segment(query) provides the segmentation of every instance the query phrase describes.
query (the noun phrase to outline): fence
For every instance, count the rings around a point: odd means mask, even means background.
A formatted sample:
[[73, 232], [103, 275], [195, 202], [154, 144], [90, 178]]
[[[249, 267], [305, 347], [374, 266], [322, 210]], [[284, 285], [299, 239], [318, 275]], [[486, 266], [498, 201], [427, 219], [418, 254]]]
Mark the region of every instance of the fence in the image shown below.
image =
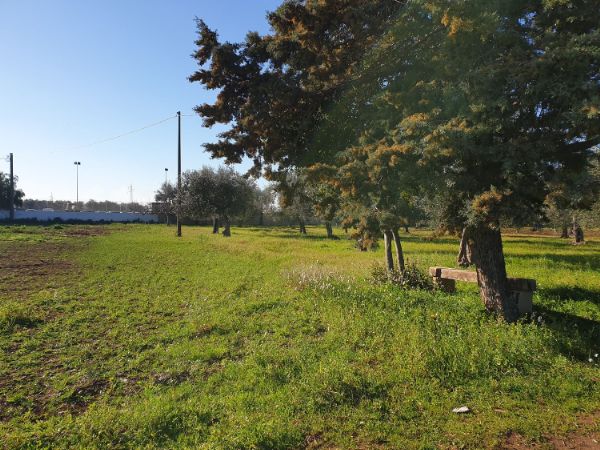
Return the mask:
[[[17, 209], [15, 212], [15, 221], [28, 221], [49, 222], [54, 221], [71, 222], [129, 222], [158, 223], [158, 216], [153, 214], [146, 214], [130, 212], [115, 212], [67, 211], [30, 210]], [[8, 210], [0, 210], [0, 220], [8, 220], [10, 216]]]

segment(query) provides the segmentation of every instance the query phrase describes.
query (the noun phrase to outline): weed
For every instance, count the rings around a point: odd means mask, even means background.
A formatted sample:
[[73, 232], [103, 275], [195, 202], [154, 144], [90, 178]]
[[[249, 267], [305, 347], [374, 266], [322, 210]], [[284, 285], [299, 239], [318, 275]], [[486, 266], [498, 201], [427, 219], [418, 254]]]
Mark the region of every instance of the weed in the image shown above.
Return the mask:
[[30, 328], [35, 326], [42, 321], [26, 308], [13, 302], [7, 302], [7, 303], [0, 305], [0, 332], [10, 332], [17, 328]]
[[396, 270], [388, 271], [384, 265], [377, 263], [372, 266], [371, 273], [371, 281], [376, 284], [390, 283], [403, 289], [414, 289], [433, 290], [434, 286], [431, 278], [427, 272], [416, 265], [414, 262], [410, 261], [406, 265], [404, 270]]

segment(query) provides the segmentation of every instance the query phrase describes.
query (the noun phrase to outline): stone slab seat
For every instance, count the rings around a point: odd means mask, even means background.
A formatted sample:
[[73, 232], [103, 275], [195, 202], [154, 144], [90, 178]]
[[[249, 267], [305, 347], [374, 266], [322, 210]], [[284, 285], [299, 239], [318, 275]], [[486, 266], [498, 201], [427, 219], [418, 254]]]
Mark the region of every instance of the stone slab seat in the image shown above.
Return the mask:
[[[446, 292], [454, 292], [456, 288], [455, 285], [456, 281], [460, 281], [472, 283], [478, 283], [477, 273], [472, 271], [442, 267], [430, 267], [429, 273], [436, 285]], [[536, 281], [532, 279], [518, 278], [508, 278], [508, 286], [518, 305], [518, 308], [521, 314], [528, 314], [532, 312], [532, 301], [533, 293], [536, 289]]]

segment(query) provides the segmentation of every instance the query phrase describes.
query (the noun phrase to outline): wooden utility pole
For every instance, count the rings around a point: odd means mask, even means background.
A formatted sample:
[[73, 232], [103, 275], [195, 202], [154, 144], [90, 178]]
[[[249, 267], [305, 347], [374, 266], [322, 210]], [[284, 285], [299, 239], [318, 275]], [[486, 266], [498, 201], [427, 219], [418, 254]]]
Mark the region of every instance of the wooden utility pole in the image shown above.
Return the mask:
[[10, 198], [9, 196], [10, 204], [9, 208], [10, 212], [10, 221], [14, 221], [15, 215], [15, 186], [14, 182], [13, 159], [13, 153], [10, 153], [9, 157], [10, 167]]
[[178, 168], [177, 191], [177, 237], [182, 237], [181, 228], [181, 207], [182, 203], [181, 198], [182, 193], [181, 190], [182, 189], [181, 182], [181, 115], [180, 111], [177, 112], [178, 124]]

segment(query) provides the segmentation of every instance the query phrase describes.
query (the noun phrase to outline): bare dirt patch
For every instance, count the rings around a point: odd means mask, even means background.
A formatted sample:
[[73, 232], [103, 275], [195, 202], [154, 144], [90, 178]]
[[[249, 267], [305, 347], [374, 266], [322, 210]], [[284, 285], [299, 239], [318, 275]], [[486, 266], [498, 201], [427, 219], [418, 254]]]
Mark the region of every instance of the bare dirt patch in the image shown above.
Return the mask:
[[528, 443], [524, 437], [516, 433], [510, 433], [507, 437], [505, 443], [498, 449], [505, 450], [523, 450], [527, 449], [538, 450], [546, 449], [551, 450], [600, 450], [600, 432], [593, 430], [600, 422], [600, 410], [591, 414], [579, 417], [577, 423], [577, 430], [561, 437], [557, 436], [546, 436], [544, 443]]
[[82, 242], [81, 238], [105, 235], [110, 232], [106, 226], [69, 226], [57, 232], [56, 228], [43, 229], [42, 234], [52, 239], [40, 242], [30, 241], [4, 241], [0, 242], [0, 284], [0, 296], [11, 294], [12, 295], [21, 296], [40, 288], [54, 288], [56, 283], [66, 275], [76, 270], [76, 266], [68, 257]]
[[66, 243], [47, 242], [43, 243], [20, 243], [14, 242], [9, 244], [3, 243], [1, 248], [3, 256], [0, 260], [0, 295], [6, 294], [21, 295], [31, 291], [43, 283], [48, 285], [55, 276], [67, 274], [73, 268], [73, 264], [65, 259], [65, 254], [68, 248]]
[[[51, 305], [40, 305], [30, 301], [37, 292], [62, 288], [78, 274], [80, 269], [72, 257], [85, 247], [85, 238], [108, 233], [103, 227], [66, 227], [58, 232], [56, 227], [41, 228], [41, 240], [12, 240], [0, 241], [0, 302], [22, 307], [23, 318], [15, 319], [15, 326], [3, 335], [4, 357], [8, 365], [0, 373], [0, 421], [5, 421], [26, 413], [41, 418], [45, 417], [48, 405], [55, 401], [55, 393], [43, 378], [57, 371], [64, 370], [60, 362], [56, 368], [45, 342], [34, 337], [43, 332], [40, 327], [58, 318], [62, 314]], [[88, 403], [102, 394], [108, 384], [103, 380], [84, 380], [76, 385], [62, 407], [58, 409], [59, 413], [77, 414], [86, 409]], [[24, 355], [21, 349], [27, 341], [31, 347], [33, 355]], [[11, 400], [12, 393], [22, 388], [24, 395]], [[31, 371], [27, 365], [36, 365], [37, 371]]]

